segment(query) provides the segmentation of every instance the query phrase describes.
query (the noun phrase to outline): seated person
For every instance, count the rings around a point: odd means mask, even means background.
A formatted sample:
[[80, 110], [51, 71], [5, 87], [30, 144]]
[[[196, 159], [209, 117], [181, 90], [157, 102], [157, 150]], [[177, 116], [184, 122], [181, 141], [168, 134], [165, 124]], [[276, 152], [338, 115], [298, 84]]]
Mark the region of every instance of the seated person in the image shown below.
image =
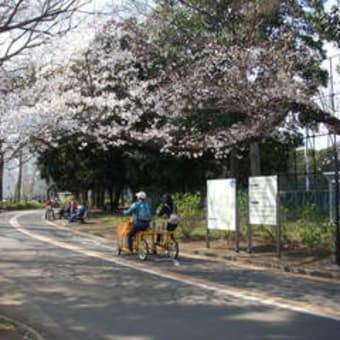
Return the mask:
[[85, 219], [87, 210], [84, 205], [79, 205], [77, 209], [76, 219], [81, 220], [79, 221], [85, 222]]
[[75, 199], [71, 198], [70, 201], [67, 202], [65, 212], [63, 213], [66, 213], [68, 217], [69, 222], [73, 222], [74, 221], [77, 214], [78, 203], [77, 202]]
[[130, 208], [124, 211], [124, 215], [133, 215], [133, 226], [128, 234], [128, 247], [131, 253], [133, 250], [133, 239], [138, 231], [142, 231], [146, 230], [149, 226], [151, 219], [151, 209], [149, 204], [146, 200], [146, 193], [142, 191], [136, 194], [137, 202], [133, 203]]
[[77, 220], [84, 222], [85, 217], [86, 213], [86, 209], [83, 205], [79, 205], [75, 211], [71, 214], [69, 218], [69, 222], [73, 222]]

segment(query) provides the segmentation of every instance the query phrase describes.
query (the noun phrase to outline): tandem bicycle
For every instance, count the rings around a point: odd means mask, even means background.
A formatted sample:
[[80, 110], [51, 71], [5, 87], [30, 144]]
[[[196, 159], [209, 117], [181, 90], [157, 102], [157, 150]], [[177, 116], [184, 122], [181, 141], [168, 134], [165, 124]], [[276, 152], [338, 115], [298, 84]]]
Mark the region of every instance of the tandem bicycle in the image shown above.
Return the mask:
[[[177, 259], [179, 252], [179, 246], [173, 231], [169, 231], [158, 228], [154, 225], [146, 230], [137, 232], [133, 244], [133, 254], [136, 254], [139, 259], [143, 261], [147, 259], [149, 255], [164, 255], [172, 259]], [[119, 224], [116, 229], [117, 249], [117, 255], [121, 255], [124, 251], [130, 253], [128, 246], [128, 234], [134, 224], [131, 218], [127, 222]], [[157, 235], [161, 235], [161, 240], [158, 244], [156, 241]]]

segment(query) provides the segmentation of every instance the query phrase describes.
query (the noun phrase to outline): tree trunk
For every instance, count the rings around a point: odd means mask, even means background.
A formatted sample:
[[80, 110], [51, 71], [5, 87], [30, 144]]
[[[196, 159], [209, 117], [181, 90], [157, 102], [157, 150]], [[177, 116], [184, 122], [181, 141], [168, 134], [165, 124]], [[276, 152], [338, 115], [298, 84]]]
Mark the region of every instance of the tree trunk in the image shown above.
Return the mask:
[[91, 209], [94, 205], [94, 191], [92, 187], [88, 192], [88, 208]]
[[100, 204], [99, 201], [100, 203], [100, 193], [98, 188], [95, 188], [94, 191], [94, 204], [96, 208], [99, 208]]
[[239, 178], [239, 161], [237, 157], [236, 156], [236, 151], [234, 150], [232, 150], [230, 154], [230, 177], [233, 178]]
[[18, 178], [15, 191], [15, 200], [16, 202], [20, 202], [21, 200], [21, 196], [22, 180], [22, 176], [23, 158], [23, 153], [21, 150], [19, 153], [19, 165]]
[[87, 190], [83, 190], [81, 193], [81, 198], [82, 202], [84, 205], [88, 205], [88, 192]]
[[112, 213], [114, 209], [114, 205], [113, 190], [113, 186], [110, 186], [108, 189], [109, 196], [110, 206], [110, 212]]
[[105, 197], [105, 190], [101, 189], [99, 192], [99, 200], [98, 205], [99, 203], [98, 207], [102, 208], [104, 207]]
[[257, 143], [252, 143], [250, 146], [249, 157], [250, 161], [250, 165], [251, 173], [250, 171], [251, 176], [260, 176], [261, 174], [261, 168], [260, 155], [260, 151], [259, 144]]
[[0, 142], [0, 202], [4, 201], [3, 200], [3, 185], [4, 167], [4, 155], [1, 149], [2, 146]]
[[113, 204], [113, 209], [118, 210], [119, 208], [119, 203], [121, 195], [123, 191], [124, 187], [123, 185], [116, 187], [115, 194]]

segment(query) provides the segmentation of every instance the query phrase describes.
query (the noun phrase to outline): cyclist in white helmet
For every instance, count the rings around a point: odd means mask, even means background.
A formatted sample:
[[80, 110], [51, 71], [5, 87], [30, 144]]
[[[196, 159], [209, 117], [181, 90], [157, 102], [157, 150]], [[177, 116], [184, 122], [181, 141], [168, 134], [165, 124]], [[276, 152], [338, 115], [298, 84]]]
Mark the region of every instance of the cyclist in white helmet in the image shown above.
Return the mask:
[[133, 252], [133, 239], [138, 231], [142, 231], [146, 230], [149, 226], [152, 217], [150, 205], [146, 199], [147, 197], [145, 191], [141, 191], [136, 194], [137, 201], [132, 204], [130, 208], [124, 211], [124, 215], [133, 215], [133, 226], [128, 235], [128, 246], [130, 251]]

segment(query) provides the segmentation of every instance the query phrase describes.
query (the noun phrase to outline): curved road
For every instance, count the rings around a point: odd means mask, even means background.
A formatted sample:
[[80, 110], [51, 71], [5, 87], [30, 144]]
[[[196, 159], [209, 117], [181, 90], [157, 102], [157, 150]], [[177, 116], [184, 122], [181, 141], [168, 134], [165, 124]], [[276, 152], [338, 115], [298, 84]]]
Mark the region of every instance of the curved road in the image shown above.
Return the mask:
[[19, 319], [39, 331], [46, 339], [80, 340], [115, 339], [123, 340], [226, 339], [267, 340], [284, 339], [319, 339], [340, 340], [340, 283], [310, 280], [267, 271], [240, 267], [207, 260], [184, 258], [177, 263], [157, 257], [143, 264], [128, 256], [118, 258], [114, 254], [113, 242], [73, 233], [69, 230], [57, 228], [43, 221], [41, 212], [6, 213], [0, 214], [0, 313]]

